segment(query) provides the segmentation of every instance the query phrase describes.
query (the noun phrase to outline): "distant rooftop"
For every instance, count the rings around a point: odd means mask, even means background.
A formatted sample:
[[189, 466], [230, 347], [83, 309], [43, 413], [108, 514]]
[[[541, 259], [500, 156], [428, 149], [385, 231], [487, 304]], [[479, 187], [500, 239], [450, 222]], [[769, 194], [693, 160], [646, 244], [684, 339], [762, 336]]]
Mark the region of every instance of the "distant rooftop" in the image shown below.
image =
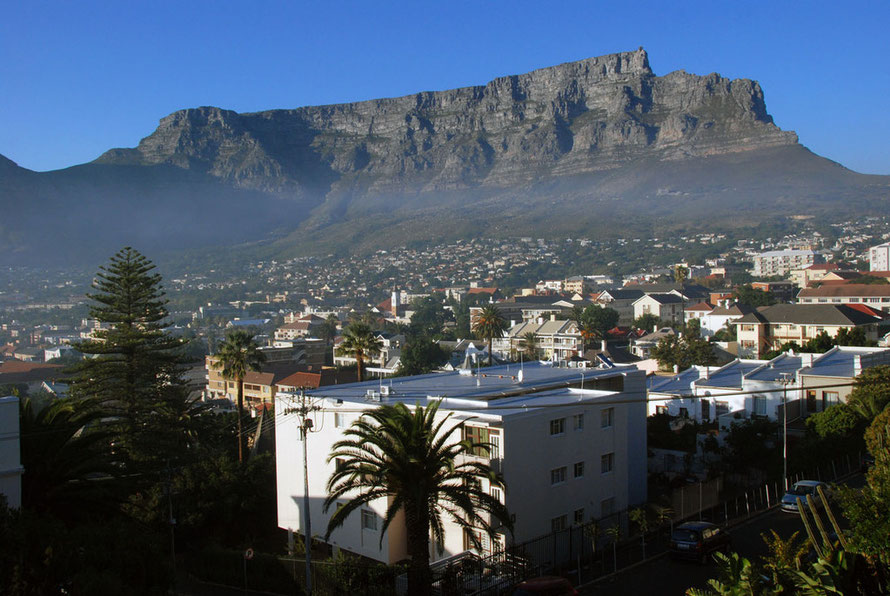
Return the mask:
[[769, 361], [761, 360], [736, 359], [715, 371], [711, 372], [709, 378], [705, 379], [700, 379], [694, 383], [697, 387], [732, 388], [741, 388], [742, 384], [742, 377], [746, 375]]
[[805, 375], [846, 378], [856, 377], [857, 360], [859, 370], [880, 365], [890, 365], [890, 348], [842, 347], [838, 346], [831, 349], [820, 357], [813, 361], [812, 365], [801, 370], [800, 374]]

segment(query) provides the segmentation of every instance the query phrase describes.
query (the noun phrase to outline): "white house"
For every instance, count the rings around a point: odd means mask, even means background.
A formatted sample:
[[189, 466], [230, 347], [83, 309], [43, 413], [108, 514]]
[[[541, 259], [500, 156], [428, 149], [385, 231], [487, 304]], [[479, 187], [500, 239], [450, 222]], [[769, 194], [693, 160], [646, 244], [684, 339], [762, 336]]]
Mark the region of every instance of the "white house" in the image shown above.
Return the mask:
[[886, 243], [869, 248], [869, 264], [870, 271], [886, 271], [890, 270], [890, 243]]
[[[575, 524], [602, 517], [646, 500], [646, 431], [645, 374], [634, 367], [583, 369], [553, 367], [539, 362], [425, 375], [319, 388], [311, 392], [313, 432], [308, 435], [309, 510], [313, 534], [324, 535], [330, 515], [322, 506], [327, 493], [326, 484], [337, 464], [326, 460], [335, 442], [343, 437], [344, 430], [366, 412], [383, 404], [404, 403], [410, 407], [440, 402], [440, 414], [453, 413], [449, 423], [460, 423], [459, 434], [493, 443], [492, 453], [478, 458], [503, 475], [507, 488], [506, 494], [482, 483], [504, 502], [514, 518], [514, 534], [500, 533], [496, 539], [501, 545], [524, 541]], [[278, 511], [278, 526], [291, 532], [302, 532], [304, 492], [303, 449], [299, 417], [291, 409], [298, 403], [295, 395], [280, 394], [276, 402], [276, 444]], [[398, 515], [380, 540], [387, 500], [381, 498], [348, 519], [330, 538], [331, 545], [389, 564], [407, 556], [404, 520]], [[438, 560], [470, 549], [471, 543], [463, 529], [450, 521], [446, 524], [444, 543], [431, 545], [431, 560]], [[486, 553], [498, 547], [482, 536]]]
[[658, 317], [662, 320], [677, 323], [684, 323], [684, 300], [682, 296], [672, 293], [658, 293], [645, 295], [633, 302], [633, 315], [635, 319], [647, 314], [652, 314]]
[[0, 494], [4, 495], [9, 506], [15, 508], [21, 507], [21, 479], [24, 469], [21, 464], [20, 447], [19, 400], [17, 396], [0, 397]]

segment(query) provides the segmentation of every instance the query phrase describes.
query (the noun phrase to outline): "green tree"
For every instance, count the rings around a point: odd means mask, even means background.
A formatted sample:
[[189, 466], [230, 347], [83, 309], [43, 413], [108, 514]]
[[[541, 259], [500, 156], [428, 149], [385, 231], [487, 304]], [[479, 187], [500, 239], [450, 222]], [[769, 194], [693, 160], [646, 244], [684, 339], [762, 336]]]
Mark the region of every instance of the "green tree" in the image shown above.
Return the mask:
[[243, 401], [243, 389], [244, 379], [248, 372], [260, 370], [266, 359], [264, 354], [260, 351], [252, 336], [248, 331], [237, 330], [227, 334], [225, 341], [220, 346], [214, 366], [221, 371], [222, 377], [228, 381], [234, 381], [237, 390], [238, 426], [238, 460], [243, 461], [244, 442], [243, 431], [244, 406]]
[[486, 305], [478, 312], [473, 320], [473, 332], [481, 339], [487, 340], [488, 346], [488, 362], [490, 366], [493, 360], [492, 347], [492, 341], [495, 336], [501, 336], [508, 327], [508, 323], [501, 315], [497, 307], [493, 305]]
[[85, 359], [74, 367], [70, 393], [72, 399], [86, 401], [105, 410], [108, 418], [115, 420], [114, 427], [119, 430], [114, 444], [131, 458], [146, 462], [162, 460], [181, 447], [182, 425], [191, 406], [187, 401], [188, 389], [182, 377], [183, 372], [181, 348], [185, 341], [174, 337], [165, 330], [168, 314], [160, 277], [151, 261], [132, 248], [126, 247], [111, 258], [109, 264], [101, 267], [92, 285], [90, 316], [111, 328], [96, 331], [93, 339], [74, 344], [77, 350], [93, 357]]
[[689, 272], [688, 268], [682, 265], [678, 265], [674, 267], [673, 274], [674, 281], [677, 283], [681, 283], [687, 279]]
[[436, 369], [447, 361], [450, 355], [435, 342], [426, 335], [416, 335], [409, 338], [401, 352], [398, 374], [401, 376], [408, 375], [426, 374]]
[[370, 326], [363, 322], [355, 321], [346, 326], [343, 332], [343, 339], [337, 349], [338, 355], [350, 356], [356, 359], [357, 379], [360, 383], [363, 379], [364, 362], [366, 358], [373, 358], [380, 354], [382, 347], [382, 343]]
[[657, 315], [650, 313], [646, 313], [636, 318], [633, 322], [633, 327], [648, 332], [650, 332], [662, 326], [663, 322]]
[[865, 368], [854, 381], [854, 387], [847, 400], [847, 405], [868, 423], [875, 419], [880, 413], [887, 410], [890, 403], [890, 366], [886, 365]]
[[340, 320], [332, 313], [326, 317], [324, 322], [318, 327], [317, 331], [319, 338], [324, 340], [327, 345], [331, 345], [336, 337]]
[[867, 339], [864, 328], [862, 327], [853, 327], [852, 329], [844, 328], [839, 328], [834, 340], [834, 344], [840, 346], [848, 346], [871, 347], [876, 346], [877, 342]]
[[680, 370], [684, 370], [694, 365], [709, 366], [716, 364], [716, 358], [713, 351], [713, 347], [705, 338], [685, 336], [668, 335], [661, 338], [651, 352], [653, 358], [657, 360], [662, 369], [669, 370], [676, 366]]
[[577, 305], [571, 311], [569, 319], [575, 323], [582, 338], [582, 349], [585, 350], [593, 340], [605, 338], [607, 332], [616, 325], [620, 316], [618, 312], [610, 308], [605, 308], [597, 304], [591, 304], [584, 307]]
[[434, 339], [440, 338], [444, 325], [450, 314], [444, 308], [442, 301], [433, 296], [429, 296], [421, 298], [415, 299], [412, 304], [414, 311], [410, 320], [413, 333], [427, 336]]
[[834, 340], [824, 330], [803, 344], [801, 348], [803, 352], [816, 353], [823, 353], [831, 349], [835, 344]]
[[732, 297], [739, 303], [754, 308], [761, 306], [769, 306], [777, 303], [777, 299], [772, 293], [762, 290], [753, 288], [750, 284], [736, 287]]
[[522, 335], [522, 344], [525, 357], [530, 360], [534, 360], [538, 359], [540, 351], [539, 344], [539, 340], [537, 334], [532, 331], [529, 331]]
[[356, 510], [379, 499], [386, 499], [388, 503], [380, 535], [387, 530], [400, 511], [404, 513], [408, 553], [411, 559], [408, 570], [408, 594], [431, 594], [431, 573], [429, 567], [430, 531], [437, 540], [443, 540], [443, 513], [463, 528], [479, 528], [493, 536], [497, 528], [488, 523], [484, 515], [489, 512], [506, 527], [511, 528], [509, 515], [503, 504], [481, 485], [483, 481], [503, 489], [503, 484], [484, 462], [466, 457], [489, 444], [453, 438], [461, 434], [461, 422], [445, 428], [452, 414], [437, 418], [438, 403], [434, 402], [426, 408], [418, 406], [412, 411], [402, 403], [382, 406], [365, 414], [344, 432], [345, 438], [334, 445], [328, 461], [338, 461], [338, 467], [328, 480], [324, 511], [338, 505], [327, 526], [326, 539]]

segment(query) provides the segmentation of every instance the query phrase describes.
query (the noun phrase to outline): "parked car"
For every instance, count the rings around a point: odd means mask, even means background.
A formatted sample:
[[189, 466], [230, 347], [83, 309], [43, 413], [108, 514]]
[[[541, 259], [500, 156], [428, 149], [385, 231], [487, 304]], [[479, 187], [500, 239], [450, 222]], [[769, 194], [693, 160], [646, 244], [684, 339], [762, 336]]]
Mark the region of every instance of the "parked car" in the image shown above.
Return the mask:
[[711, 554], [717, 551], [728, 552], [731, 548], [731, 539], [729, 534], [714, 524], [707, 522], [686, 522], [675, 527], [671, 535], [669, 551], [673, 558], [681, 558], [695, 560], [701, 563], [706, 563]]
[[793, 513], [798, 513], [797, 498], [800, 497], [804, 505], [805, 510], [808, 506], [807, 501], [807, 495], [813, 494], [818, 506], [822, 506], [821, 500], [818, 496], [817, 487], [822, 486], [824, 490], [828, 489], [828, 485], [824, 482], [809, 480], [801, 480], [793, 485], [785, 494], [782, 498], [780, 507], [782, 511]]
[[526, 580], [517, 585], [512, 593], [512, 596], [577, 596], [578, 593], [567, 579], [556, 576], [543, 576]]

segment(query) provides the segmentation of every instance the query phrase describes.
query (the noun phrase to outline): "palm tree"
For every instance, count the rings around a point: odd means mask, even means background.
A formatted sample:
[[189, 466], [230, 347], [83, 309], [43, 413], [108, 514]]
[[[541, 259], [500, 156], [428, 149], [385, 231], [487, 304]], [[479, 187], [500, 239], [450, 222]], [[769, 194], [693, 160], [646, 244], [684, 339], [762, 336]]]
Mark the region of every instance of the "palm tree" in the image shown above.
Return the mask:
[[343, 330], [343, 339], [337, 350], [338, 355], [355, 357], [357, 372], [357, 379], [360, 383], [363, 379], [363, 365], [366, 357], [372, 358], [380, 354], [382, 347], [382, 343], [368, 324], [358, 321], [353, 321]]
[[526, 355], [529, 359], [534, 360], [538, 358], [539, 347], [538, 336], [533, 331], [529, 331], [522, 335], [525, 356]]
[[[418, 406], [412, 411], [403, 404], [385, 405], [366, 413], [344, 432], [345, 438], [335, 444], [327, 462], [338, 461], [338, 466], [328, 481], [324, 510], [338, 506], [328, 523], [326, 539], [356, 510], [379, 499], [386, 499], [388, 503], [381, 532], [381, 537], [399, 513], [403, 511], [407, 535], [407, 548], [411, 561], [408, 571], [408, 594], [430, 594], [431, 574], [429, 567], [430, 530], [438, 542], [444, 539], [443, 512], [463, 529], [480, 528], [493, 537], [495, 529], [481, 514], [490, 512], [501, 525], [512, 531], [512, 525], [506, 507], [481, 485], [482, 479], [503, 490], [505, 485], [484, 462], [464, 458], [476, 450], [488, 448], [489, 444], [467, 440], [452, 441], [453, 434], [461, 432], [461, 422], [443, 430], [452, 413], [437, 419], [438, 403], [434, 402], [426, 408]], [[467, 532], [475, 546], [479, 547], [475, 533]], [[345, 504], [337, 502], [344, 497], [351, 498]]]
[[331, 313], [319, 327], [318, 332], [320, 338], [325, 340], [328, 345], [332, 344], [336, 336], [339, 323], [339, 320], [335, 314]]
[[489, 367], [492, 363], [492, 341], [494, 336], [501, 336], [507, 328], [507, 322], [500, 314], [499, 310], [493, 305], [488, 305], [483, 307], [473, 320], [472, 330], [482, 339], [486, 339], [488, 343], [488, 361]]
[[243, 460], [243, 433], [242, 429], [243, 409], [243, 382], [247, 372], [259, 370], [266, 360], [264, 355], [259, 349], [251, 334], [241, 329], [228, 334], [225, 340], [220, 346], [214, 367], [220, 369], [222, 377], [227, 380], [233, 380], [237, 387], [238, 426], [238, 452], [239, 462]]

